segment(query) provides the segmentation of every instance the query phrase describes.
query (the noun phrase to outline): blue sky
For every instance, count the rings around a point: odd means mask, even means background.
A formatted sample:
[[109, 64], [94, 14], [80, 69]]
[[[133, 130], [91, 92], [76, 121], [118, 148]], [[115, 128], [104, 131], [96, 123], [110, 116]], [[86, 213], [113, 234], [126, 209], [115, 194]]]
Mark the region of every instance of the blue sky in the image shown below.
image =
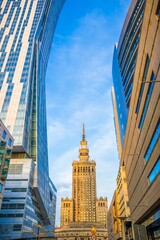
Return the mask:
[[71, 197], [72, 167], [72, 161], [78, 158], [79, 145], [82, 135], [82, 124], [85, 123], [86, 135], [90, 152], [90, 158], [96, 160], [97, 182], [97, 196], [108, 197], [109, 204], [116, 186], [116, 178], [119, 164], [116, 140], [113, 117], [113, 111], [111, 97], [112, 75], [112, 60], [114, 44], [118, 41], [127, 10], [131, 1], [127, 0], [67, 0], [61, 13], [56, 29], [49, 60], [46, 79], [47, 103], [48, 136], [49, 158], [50, 176], [58, 190], [57, 209], [57, 225], [59, 224], [60, 214], [60, 201], [61, 197]]

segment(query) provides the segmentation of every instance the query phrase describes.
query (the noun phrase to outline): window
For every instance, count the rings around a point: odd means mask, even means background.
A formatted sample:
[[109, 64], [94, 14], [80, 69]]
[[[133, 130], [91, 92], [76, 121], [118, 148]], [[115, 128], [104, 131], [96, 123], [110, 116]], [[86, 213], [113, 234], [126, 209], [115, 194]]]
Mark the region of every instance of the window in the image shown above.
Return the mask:
[[156, 13], [157, 20], [159, 20], [160, 18], [160, 0], [158, 2]]
[[[2, 141], [0, 141], [0, 145], [1, 147], [5, 147], [6, 146], [6, 142]], [[4, 149], [0, 149], [0, 153], [4, 154], [2, 153], [4, 153]]]
[[11, 156], [12, 151], [9, 149], [7, 149], [6, 154], [6, 156]]
[[12, 192], [26, 192], [27, 190], [27, 188], [5, 188], [5, 190], [10, 190]]
[[12, 218], [19, 217], [17, 218], [22, 217], [23, 217], [23, 214], [17, 214], [14, 213], [10, 214], [0, 214], [0, 218]]
[[126, 101], [128, 102], [129, 99], [131, 95], [132, 87], [133, 84], [131, 83], [128, 88], [126, 92]]
[[150, 184], [153, 184], [151, 183], [155, 180], [156, 176], [160, 173], [160, 157], [159, 157], [151, 172], [148, 177]]
[[9, 137], [8, 142], [8, 144], [11, 148], [12, 142], [12, 141]]
[[2, 134], [2, 138], [5, 139], [7, 134], [5, 130], [4, 130]]
[[24, 205], [26, 204], [2, 204], [1, 210], [2, 209], [24, 209]]
[[152, 93], [154, 85], [154, 82], [156, 78], [153, 72], [152, 73], [148, 89], [144, 105], [140, 121], [139, 126], [140, 129], [142, 129], [145, 118], [148, 108]]
[[144, 157], [147, 163], [151, 155], [158, 140], [160, 136], [160, 120], [159, 118], [158, 123], [152, 137], [146, 152]]
[[1, 182], [0, 184], [0, 193], [1, 193], [3, 188], [3, 184]]
[[50, 192], [50, 201], [54, 200], [53, 199], [53, 195], [51, 191]]
[[13, 228], [13, 231], [21, 231], [21, 229], [22, 225], [20, 224], [15, 224]]
[[146, 61], [143, 74], [142, 82], [139, 95], [137, 104], [136, 109], [136, 113], [138, 113], [140, 106], [141, 101], [144, 88], [145, 83], [143, 82], [146, 81], [146, 77], [148, 72], [149, 64], [150, 60], [148, 55], [147, 53]]
[[9, 170], [9, 174], [22, 174], [23, 166], [23, 164], [10, 164]]

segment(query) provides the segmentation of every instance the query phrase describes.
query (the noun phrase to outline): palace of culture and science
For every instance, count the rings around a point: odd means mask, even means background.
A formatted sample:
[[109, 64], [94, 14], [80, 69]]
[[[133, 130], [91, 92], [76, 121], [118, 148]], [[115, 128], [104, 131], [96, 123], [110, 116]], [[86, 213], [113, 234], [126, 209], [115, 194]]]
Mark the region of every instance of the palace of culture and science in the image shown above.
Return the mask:
[[85, 138], [85, 130], [83, 125], [82, 135], [82, 139], [80, 143], [79, 156], [79, 160], [74, 160], [72, 164], [72, 198], [61, 198], [61, 227], [55, 230], [55, 236], [58, 239], [75, 239], [79, 239], [88, 240], [91, 235], [91, 229], [94, 227], [96, 230], [96, 234], [98, 239], [107, 239], [107, 221], [106, 223], [107, 215], [107, 198], [96, 198], [96, 162], [90, 159], [89, 154], [89, 150], [87, 146], [87, 142]]

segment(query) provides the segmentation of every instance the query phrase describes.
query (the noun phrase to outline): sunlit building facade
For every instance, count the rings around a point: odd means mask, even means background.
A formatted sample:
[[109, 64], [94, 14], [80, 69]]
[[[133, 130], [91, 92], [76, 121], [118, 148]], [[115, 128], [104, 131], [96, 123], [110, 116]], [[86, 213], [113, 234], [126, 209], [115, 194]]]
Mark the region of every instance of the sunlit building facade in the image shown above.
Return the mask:
[[[126, 210], [118, 216], [123, 218], [126, 228], [130, 220], [134, 239], [140, 239], [140, 234], [144, 239], [158, 239], [160, 236], [160, 190], [159, 186], [160, 182], [160, 102], [160, 73], [159, 69], [160, 61], [160, 57], [159, 53], [160, 47], [160, 0], [137, 0], [132, 2], [127, 15], [118, 44], [116, 45], [113, 63], [113, 78], [115, 98], [113, 98], [116, 107], [115, 116], [118, 129], [121, 135], [121, 142], [122, 150], [120, 156], [120, 166], [125, 168], [129, 204], [130, 216], [127, 216]], [[127, 110], [125, 130], [123, 134], [119, 129], [121, 129], [123, 120], [122, 115], [127, 106]], [[122, 94], [126, 104], [123, 109], [123, 101], [119, 100]], [[125, 63], [129, 72], [125, 76]], [[120, 76], [118, 84], [116, 76]], [[117, 65], [120, 71], [117, 73]], [[134, 26], [137, 31], [135, 35]], [[120, 110], [122, 106], [123, 111]]]
[[105, 226], [107, 226], [107, 221], [108, 205], [107, 198], [99, 197], [101, 198], [97, 198], [96, 203], [96, 221], [104, 225]]
[[126, 175], [125, 167], [123, 166], [121, 166], [119, 170], [118, 175], [116, 180], [117, 190], [117, 200], [119, 207], [119, 216], [123, 216], [130, 217], [130, 211], [129, 204], [128, 191]]
[[73, 217], [74, 221], [80, 221], [95, 222], [96, 220], [96, 165], [95, 161], [90, 159], [88, 145], [87, 147], [87, 142], [85, 138], [84, 126], [83, 125], [83, 130], [82, 139], [80, 143], [79, 156], [79, 160], [75, 161], [73, 161], [72, 166], [72, 195], [74, 207], [74, 211]]
[[73, 199], [71, 198], [62, 198], [61, 201], [61, 221], [60, 225], [62, 226], [68, 224], [68, 223], [73, 222]]
[[108, 230], [108, 239], [111, 240], [117, 240], [122, 239], [122, 225], [121, 220], [117, 217], [119, 217], [119, 208], [118, 195], [117, 191], [115, 191], [112, 198], [109, 209], [108, 210], [107, 218]]
[[[116, 190], [114, 193], [108, 212], [107, 220], [108, 222], [108, 236], [110, 240], [115, 240], [122, 239], [123, 234], [124, 230], [126, 233], [126, 237], [128, 237], [128, 239], [133, 239], [132, 229], [132, 225], [130, 217], [130, 213], [129, 202], [128, 191], [126, 175], [125, 167], [124, 166], [120, 166], [118, 173], [118, 175], [116, 181]], [[124, 226], [124, 220], [125, 222], [125, 229]]]
[[[51, 200], [49, 196], [51, 191], [48, 164], [47, 134], [46, 117], [46, 105], [45, 78], [46, 70], [49, 54], [54, 32], [58, 18], [60, 12], [64, 1], [60, 0], [55, 1], [53, 0], [20, 0], [18, 1], [9, 0], [0, 2], [0, 22], [1, 26], [0, 37], [0, 110], [0, 117], [7, 128], [13, 136], [15, 140], [13, 150], [13, 165], [15, 159], [19, 159], [25, 163], [27, 158], [34, 162], [34, 174], [32, 186], [41, 215], [37, 215], [34, 220], [45, 225], [51, 224], [50, 218], [49, 220]], [[7, 220], [5, 227], [7, 234], [15, 223], [10, 223], [7, 228]], [[23, 233], [22, 224], [17, 231], [19, 238], [19, 232]], [[31, 227], [32, 220], [27, 219], [26, 223]], [[24, 214], [26, 207], [24, 204]], [[17, 177], [15, 173], [15, 178]]]
[[[159, 52], [160, 46], [160, 27], [159, 23], [160, 15], [160, 2], [152, 0], [153, 1], [146, 1], [146, 5], [144, 15], [138, 54], [131, 100], [130, 105], [130, 111], [128, 117], [124, 147], [122, 158], [126, 167], [126, 173], [128, 185], [128, 192], [132, 223], [147, 227], [146, 228], [147, 234], [149, 239], [156, 239], [160, 237], [160, 190], [159, 186], [160, 182], [160, 105], [160, 70], [159, 72], [160, 58]], [[135, 230], [135, 236], [138, 235], [136, 228]]]
[[80, 142], [79, 155], [79, 159], [73, 161], [72, 166], [72, 198], [61, 198], [61, 224], [60, 228], [56, 228], [55, 233], [55, 237], [58, 239], [66, 239], [70, 240], [79, 239], [88, 240], [88, 238], [92, 236], [91, 234], [91, 230], [94, 225], [97, 231], [97, 239], [107, 239], [107, 226], [106, 226], [108, 206], [107, 205], [107, 198], [97, 198], [96, 187], [96, 162], [90, 159], [89, 152], [85, 135], [85, 130], [83, 124], [82, 135], [82, 139]]

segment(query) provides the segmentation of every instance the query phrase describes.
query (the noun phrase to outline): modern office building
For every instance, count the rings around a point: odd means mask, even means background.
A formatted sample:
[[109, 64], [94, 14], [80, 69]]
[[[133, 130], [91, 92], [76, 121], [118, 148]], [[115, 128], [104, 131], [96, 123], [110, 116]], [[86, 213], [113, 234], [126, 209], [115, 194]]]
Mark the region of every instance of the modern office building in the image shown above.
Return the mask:
[[48, 228], [52, 230], [50, 231], [53, 231], [55, 227], [56, 217], [56, 211], [57, 195], [57, 190], [51, 179], [49, 179], [49, 188], [50, 196], [49, 194], [50, 198], [50, 205], [49, 209], [50, 213], [49, 214], [49, 218], [51, 222], [51, 226]]
[[12, 159], [9, 170], [5, 188], [3, 201], [0, 214], [0, 239], [16, 239], [28, 236], [29, 237], [33, 237], [32, 233], [33, 229], [32, 224], [25, 224], [31, 221], [38, 224], [36, 216], [41, 215], [40, 209], [37, 202], [36, 197], [34, 193], [33, 186], [34, 164], [33, 160], [29, 158], [21, 159]]
[[122, 30], [118, 44], [116, 44], [114, 50], [113, 63], [112, 72], [114, 88], [116, 108], [118, 120], [121, 144], [122, 146], [124, 143], [124, 138], [125, 134], [128, 115], [128, 112], [130, 108], [130, 102], [133, 86], [133, 82], [135, 70], [137, 59], [138, 49], [140, 40], [144, 11], [146, 0], [134, 0], [131, 4]]
[[[120, 167], [125, 167], [126, 179], [127, 184], [130, 213], [129, 219], [125, 213], [120, 215], [126, 226], [130, 220], [134, 239], [140, 239], [140, 235], [145, 239], [158, 239], [160, 235], [160, 149], [160, 74], [159, 65], [160, 67], [160, 57], [159, 53], [160, 47], [160, 0], [133, 0], [130, 7], [123, 27], [122, 32], [113, 57], [113, 78], [115, 98], [114, 98], [114, 111], [117, 125], [120, 129], [122, 150], [120, 156]], [[123, 114], [126, 110], [127, 106], [127, 114], [125, 118], [125, 130], [122, 134]], [[126, 67], [127, 80], [124, 79], [125, 63]], [[126, 93], [128, 83], [129, 89], [130, 94]], [[136, 36], [134, 29], [139, 32]], [[121, 96], [123, 96], [124, 101], [121, 100]], [[125, 107], [123, 104], [125, 101]]]
[[5, 126], [1, 120], [0, 121], [0, 209], [1, 207], [3, 196], [3, 194], [8, 173], [10, 161], [11, 156], [13, 147], [13, 138], [6, 127]]
[[[17, 159], [16, 158], [11, 161], [8, 173], [4, 195], [3, 201], [0, 214], [0, 233], [1, 231], [0, 239], [12, 239], [31, 238], [35, 236], [38, 232], [37, 225], [42, 224], [39, 220], [41, 219], [41, 211], [35, 194], [33, 185], [34, 179], [35, 163], [31, 158]], [[50, 212], [49, 217], [53, 226], [48, 227], [48, 231], [52, 231], [52, 235], [53, 235], [55, 220], [56, 189], [51, 181], [50, 184], [49, 194], [50, 202]], [[39, 230], [39, 236], [44, 233]]]
[[101, 239], [103, 237], [105, 240], [107, 237], [107, 229], [106, 225], [107, 211], [107, 198], [96, 198], [96, 165], [95, 161], [90, 159], [89, 152], [85, 135], [85, 130], [83, 124], [82, 135], [82, 140], [80, 141], [79, 156], [79, 160], [74, 160], [72, 164], [72, 198], [66, 198], [61, 200], [61, 227], [55, 230], [55, 236], [58, 239], [73, 239], [82, 237], [84, 240], [88, 240], [89, 237], [91, 237], [91, 231], [92, 227], [95, 227], [97, 231], [97, 239]]
[[146, 226], [147, 234], [149, 239], [155, 239], [160, 237], [160, 190], [159, 186], [160, 182], [160, 105], [160, 72], [159, 68], [160, 64], [160, 57], [159, 53], [160, 45], [160, 26], [159, 22], [160, 16], [160, 2], [152, 0], [153, 1], [146, 1], [146, 5], [143, 19], [143, 23], [135, 73], [134, 78], [134, 82], [127, 125], [124, 146], [124, 150], [122, 156], [126, 170], [131, 217], [133, 224], [140, 224]]
[[[15, 139], [14, 143], [12, 160], [15, 165], [15, 159], [19, 159], [23, 166], [27, 160], [35, 163], [30, 165], [34, 165], [33, 192], [41, 214], [35, 216], [34, 221], [40, 222], [45, 225], [51, 224], [50, 215], [50, 205], [52, 202], [50, 196], [51, 187], [48, 168], [47, 132], [46, 121], [46, 106], [45, 83], [45, 77], [47, 64], [51, 45], [55, 28], [64, 0], [20, 0], [16, 1], [12, 0], [0, 1], [0, 22], [1, 26], [0, 37], [0, 117], [7, 128]], [[5, 225], [6, 233], [9, 237], [9, 230], [14, 228], [14, 222], [8, 224], [1, 218], [1, 224]], [[31, 227], [32, 220], [27, 219], [25, 225]], [[23, 225], [16, 230], [19, 237], [19, 232], [22, 232]], [[25, 217], [26, 204], [25, 204], [23, 217]], [[15, 174], [14, 178], [21, 179]], [[31, 219], [34, 217], [30, 215]], [[3, 238], [5, 237], [5, 232]]]

